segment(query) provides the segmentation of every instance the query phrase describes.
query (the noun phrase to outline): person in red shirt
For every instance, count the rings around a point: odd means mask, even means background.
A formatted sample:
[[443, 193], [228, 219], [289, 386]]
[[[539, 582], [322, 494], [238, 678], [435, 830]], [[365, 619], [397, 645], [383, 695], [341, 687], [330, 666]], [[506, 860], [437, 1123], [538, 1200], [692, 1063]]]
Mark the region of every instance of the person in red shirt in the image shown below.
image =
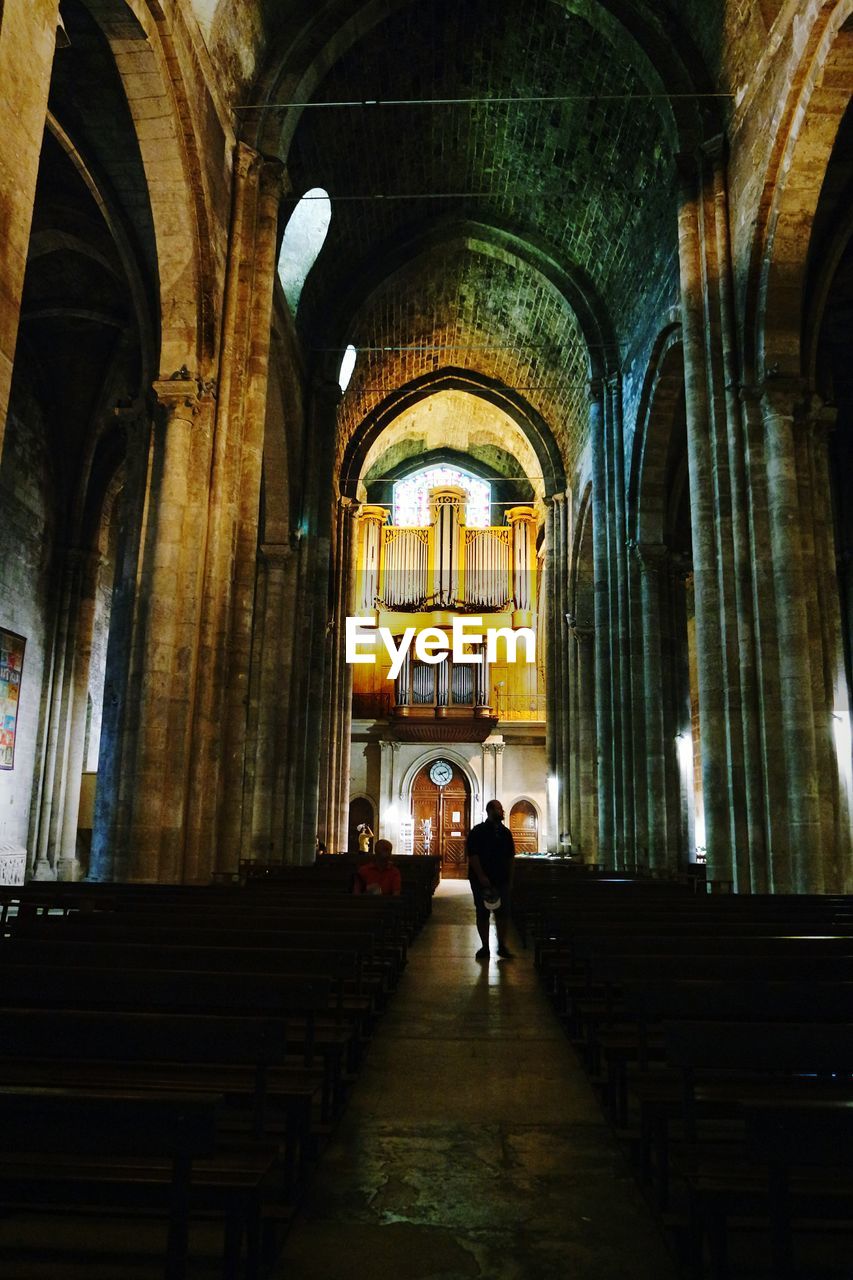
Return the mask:
[[387, 896], [397, 896], [401, 894], [401, 875], [399, 869], [391, 862], [392, 844], [388, 839], [381, 839], [376, 842], [373, 859], [356, 870], [352, 891], [356, 894], [381, 894]]

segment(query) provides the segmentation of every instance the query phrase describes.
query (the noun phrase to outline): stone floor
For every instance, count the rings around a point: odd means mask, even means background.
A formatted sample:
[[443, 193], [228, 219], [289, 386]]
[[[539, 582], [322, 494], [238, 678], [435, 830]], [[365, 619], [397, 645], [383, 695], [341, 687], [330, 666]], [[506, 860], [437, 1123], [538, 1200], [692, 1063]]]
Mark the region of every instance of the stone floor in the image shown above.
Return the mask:
[[467, 882], [449, 882], [438, 888], [432, 919], [412, 949], [405, 977], [379, 1029], [341, 1127], [324, 1156], [301, 1215], [288, 1238], [280, 1271], [281, 1280], [458, 1280], [470, 1277], [516, 1280], [670, 1280], [676, 1274], [653, 1219], [607, 1129], [574, 1056], [539, 989], [529, 952], [508, 961], [475, 962], [477, 939]]

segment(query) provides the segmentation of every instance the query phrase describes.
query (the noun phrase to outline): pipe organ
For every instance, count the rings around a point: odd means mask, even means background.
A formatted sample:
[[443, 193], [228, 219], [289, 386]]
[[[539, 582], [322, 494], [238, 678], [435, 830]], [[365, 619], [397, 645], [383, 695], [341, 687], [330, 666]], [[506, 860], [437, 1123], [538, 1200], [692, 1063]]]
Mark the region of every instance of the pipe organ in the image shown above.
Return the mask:
[[[507, 511], [504, 525], [482, 528], [466, 527], [465, 516], [468, 494], [461, 488], [447, 486], [430, 490], [428, 504], [430, 523], [422, 527], [391, 526], [387, 508], [368, 504], [359, 508], [358, 565], [352, 600], [358, 616], [372, 616], [398, 639], [409, 629], [435, 628], [449, 636], [454, 614], [482, 615], [485, 627], [538, 629], [537, 518], [533, 506], [516, 506]], [[479, 662], [454, 662], [451, 653], [438, 664], [418, 660], [413, 643], [405, 653], [397, 679], [391, 680], [388, 659], [353, 667], [353, 706], [355, 717], [386, 719], [395, 738], [404, 741], [483, 741], [500, 719], [536, 720], [542, 717], [539, 669], [499, 657], [491, 664], [481, 652]]]
[[375, 610], [421, 612], [434, 610], [497, 611], [531, 615], [536, 607], [536, 515], [531, 507], [514, 507], [507, 514], [507, 524], [483, 529], [465, 527], [466, 492], [460, 488], [446, 487], [430, 491], [430, 526], [419, 528], [389, 526], [386, 509], [368, 505], [361, 509], [361, 545], [357, 605], [361, 614]]

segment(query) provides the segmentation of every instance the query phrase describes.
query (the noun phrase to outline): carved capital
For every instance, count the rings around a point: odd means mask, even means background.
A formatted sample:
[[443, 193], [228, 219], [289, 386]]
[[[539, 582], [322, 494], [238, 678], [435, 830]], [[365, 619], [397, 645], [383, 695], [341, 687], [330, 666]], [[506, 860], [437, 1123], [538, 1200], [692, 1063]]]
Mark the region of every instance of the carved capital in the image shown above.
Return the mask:
[[670, 555], [669, 548], [663, 543], [644, 541], [637, 541], [629, 540], [627, 545], [630, 551], [635, 555], [642, 570], [647, 571], [656, 571], [666, 565]]
[[533, 508], [528, 506], [518, 506], [510, 508], [506, 511], [505, 516], [506, 522], [511, 525], [517, 523], [535, 523], [536, 519], [536, 514]]
[[570, 631], [573, 636], [578, 642], [592, 638], [595, 633], [594, 627], [591, 622], [578, 619], [576, 615], [570, 614], [566, 614], [566, 620]]
[[766, 426], [772, 428], [774, 422], [789, 422], [796, 434], [809, 433], [822, 440], [834, 427], [837, 419], [837, 409], [808, 388], [802, 378], [780, 378], [766, 379], [758, 388], [742, 389], [742, 397], [758, 401], [762, 417]]
[[356, 513], [359, 519], [366, 522], [373, 521], [383, 525], [389, 521], [390, 517], [390, 513], [388, 509], [379, 505], [367, 504], [359, 505]]
[[311, 381], [312, 396], [316, 404], [330, 410], [336, 410], [343, 397], [343, 393], [338, 382], [327, 378], [321, 374], [316, 374]]
[[801, 413], [806, 396], [806, 387], [803, 379], [778, 375], [772, 369], [762, 381], [752, 384], [745, 384], [740, 387], [740, 397], [743, 403], [757, 405], [765, 418], [773, 416], [792, 420]]
[[165, 412], [168, 418], [177, 417], [186, 418], [195, 416], [199, 409], [202, 392], [200, 384], [190, 377], [186, 369], [182, 369], [170, 379], [155, 381], [152, 388], [158, 407]]
[[258, 559], [270, 568], [282, 569], [294, 556], [294, 546], [289, 543], [263, 543], [258, 545]]
[[603, 380], [599, 377], [589, 379], [587, 386], [587, 395], [588, 401], [591, 407], [603, 408]]
[[266, 196], [271, 196], [278, 202], [283, 198], [285, 185], [285, 169], [283, 164], [278, 158], [263, 156], [260, 177], [261, 192]]
[[243, 181], [247, 179], [253, 171], [261, 165], [263, 158], [259, 152], [243, 141], [238, 141], [235, 152], [234, 167], [234, 178]]
[[725, 162], [727, 158], [728, 146], [725, 134], [720, 133], [705, 140], [702, 144], [701, 149], [703, 154], [710, 160], [716, 164], [720, 164]]

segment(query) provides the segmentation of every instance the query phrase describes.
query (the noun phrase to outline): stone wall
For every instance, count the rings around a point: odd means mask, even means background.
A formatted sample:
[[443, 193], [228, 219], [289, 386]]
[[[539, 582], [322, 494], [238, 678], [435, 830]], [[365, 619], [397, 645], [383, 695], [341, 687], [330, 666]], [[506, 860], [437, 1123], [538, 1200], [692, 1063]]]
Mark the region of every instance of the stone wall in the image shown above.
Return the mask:
[[0, 479], [0, 625], [26, 637], [14, 767], [12, 771], [0, 771], [0, 883], [4, 878], [4, 863], [23, 871], [21, 858], [26, 847], [37, 761], [37, 750], [45, 670], [49, 660], [51, 616], [48, 601], [51, 584], [51, 564], [54, 535], [54, 488], [46, 433], [40, 408], [34, 397], [22, 388], [19, 381], [15, 388], [5, 436]]
[[[546, 848], [547, 828], [546, 768], [544, 734], [532, 726], [526, 734], [517, 726], [506, 743], [500, 736], [484, 744], [474, 743], [433, 744], [415, 743], [396, 743], [390, 751], [384, 743], [381, 747], [374, 733], [363, 723], [355, 725], [350, 760], [350, 796], [367, 796], [378, 811], [379, 826], [396, 842], [396, 822], [386, 826], [389, 803], [397, 806], [397, 821], [405, 815], [405, 803], [399, 798], [410, 770], [422, 760], [446, 758], [462, 766], [467, 775], [476, 782], [471, 799], [470, 825], [483, 820], [485, 805], [492, 798], [500, 798], [507, 814], [518, 799], [527, 799], [533, 803], [539, 818], [540, 847]], [[495, 795], [495, 771], [497, 767], [499, 795]], [[389, 773], [389, 764], [393, 756], [393, 785]]]

